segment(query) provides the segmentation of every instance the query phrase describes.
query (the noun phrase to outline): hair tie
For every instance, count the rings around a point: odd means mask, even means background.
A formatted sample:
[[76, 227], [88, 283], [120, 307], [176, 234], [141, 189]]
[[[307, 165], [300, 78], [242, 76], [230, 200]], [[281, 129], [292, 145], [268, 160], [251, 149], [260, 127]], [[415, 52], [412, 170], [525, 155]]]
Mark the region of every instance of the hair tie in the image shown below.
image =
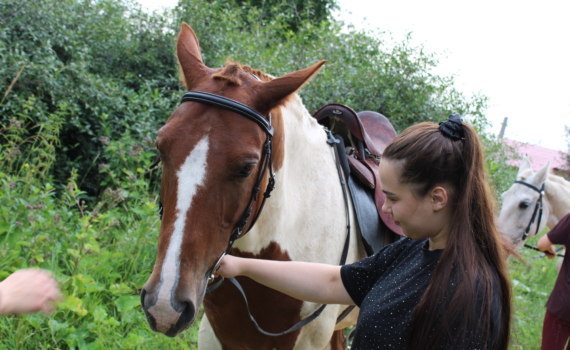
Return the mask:
[[439, 128], [442, 134], [453, 140], [460, 140], [464, 139], [464, 131], [462, 121], [463, 123], [461, 116], [458, 114], [450, 114], [447, 121], [441, 122], [439, 124]]

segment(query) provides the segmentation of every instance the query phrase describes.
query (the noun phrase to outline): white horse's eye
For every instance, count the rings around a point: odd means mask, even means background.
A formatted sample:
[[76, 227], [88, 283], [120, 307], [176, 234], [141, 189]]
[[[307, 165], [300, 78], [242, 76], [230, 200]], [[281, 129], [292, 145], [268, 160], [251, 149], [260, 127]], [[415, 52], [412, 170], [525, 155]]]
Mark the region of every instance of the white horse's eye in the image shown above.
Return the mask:
[[522, 209], [527, 209], [529, 207], [530, 203], [528, 200], [526, 200], [519, 203], [519, 208]]

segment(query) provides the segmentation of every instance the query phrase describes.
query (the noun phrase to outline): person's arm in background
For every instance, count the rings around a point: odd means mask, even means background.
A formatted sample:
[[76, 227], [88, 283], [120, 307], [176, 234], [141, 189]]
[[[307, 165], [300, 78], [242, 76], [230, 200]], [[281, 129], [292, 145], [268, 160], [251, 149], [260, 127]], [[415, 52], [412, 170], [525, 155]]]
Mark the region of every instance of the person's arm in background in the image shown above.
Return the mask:
[[304, 262], [288, 261], [287, 262], [256, 259], [247, 259], [226, 255], [223, 259], [217, 272], [220, 275], [225, 277], [244, 276], [248, 277], [259, 283], [301, 300], [325, 304], [338, 304], [353, 305], [354, 303], [345, 288], [341, 278], [340, 266]]
[[53, 313], [54, 303], [61, 300], [61, 295], [57, 282], [48, 271], [40, 269], [23, 269], [13, 273], [0, 283], [0, 315], [13, 314], [20, 314], [36, 312], [40, 311], [48, 314]]
[[552, 243], [549, 239], [548, 234], [544, 234], [538, 241], [537, 244], [538, 248], [542, 251], [547, 252], [546, 256], [550, 259], [554, 259], [556, 256], [556, 252], [555, 248]]
[[567, 214], [546, 234], [540, 238], [537, 244], [539, 249], [546, 252], [550, 252], [552, 254], [546, 254], [548, 258], [552, 259], [556, 257], [556, 252], [555, 248], [552, 244], [562, 244], [566, 245], [570, 237], [570, 214]]

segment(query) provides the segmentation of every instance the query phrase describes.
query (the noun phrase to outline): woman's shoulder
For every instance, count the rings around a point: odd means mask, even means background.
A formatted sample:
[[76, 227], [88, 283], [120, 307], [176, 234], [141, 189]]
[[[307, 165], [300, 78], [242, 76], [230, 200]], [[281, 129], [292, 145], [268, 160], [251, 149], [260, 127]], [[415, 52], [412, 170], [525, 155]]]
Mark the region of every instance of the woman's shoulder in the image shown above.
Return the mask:
[[417, 240], [411, 239], [407, 237], [403, 237], [397, 241], [386, 246], [374, 255], [378, 258], [385, 257], [396, 257], [402, 255], [414, 254], [422, 250], [427, 249], [427, 239], [423, 240]]

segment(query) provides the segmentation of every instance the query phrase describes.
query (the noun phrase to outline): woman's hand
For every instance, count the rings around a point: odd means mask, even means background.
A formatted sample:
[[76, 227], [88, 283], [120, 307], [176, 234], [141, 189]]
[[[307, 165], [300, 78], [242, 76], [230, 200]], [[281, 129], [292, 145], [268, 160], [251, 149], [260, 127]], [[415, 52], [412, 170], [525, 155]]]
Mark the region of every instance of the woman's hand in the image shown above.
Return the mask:
[[215, 274], [224, 277], [229, 278], [241, 275], [241, 264], [243, 259], [233, 256], [229, 255], [225, 255], [222, 260]]
[[0, 314], [20, 314], [36, 312], [40, 311], [49, 315], [54, 311], [54, 303], [60, 301], [62, 298], [57, 282], [48, 271], [40, 269], [22, 269], [9, 276], [0, 283]]

